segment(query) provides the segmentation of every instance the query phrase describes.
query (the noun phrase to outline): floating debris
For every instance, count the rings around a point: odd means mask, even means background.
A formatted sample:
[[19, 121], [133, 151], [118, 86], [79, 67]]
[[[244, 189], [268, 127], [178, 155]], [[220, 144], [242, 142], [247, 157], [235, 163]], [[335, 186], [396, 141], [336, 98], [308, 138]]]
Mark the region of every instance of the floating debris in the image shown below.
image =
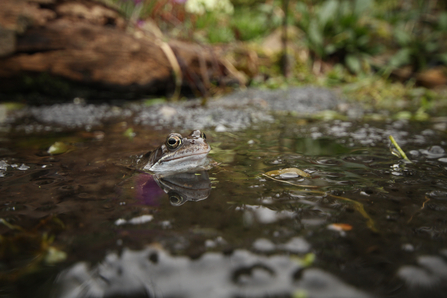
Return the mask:
[[287, 168], [283, 169], [270, 171], [264, 174], [271, 176], [279, 176], [282, 178], [294, 178], [299, 176], [308, 178], [312, 176], [311, 175], [302, 170], [295, 168]]
[[116, 220], [115, 223], [116, 226], [127, 224], [131, 224], [135, 225], [142, 224], [149, 222], [153, 219], [153, 216], [151, 215], [141, 215], [143, 216], [136, 217], [129, 220], [121, 219]]
[[62, 154], [70, 150], [71, 148], [72, 147], [63, 142], [55, 142], [54, 144], [50, 146], [47, 152], [50, 154], [55, 155]]

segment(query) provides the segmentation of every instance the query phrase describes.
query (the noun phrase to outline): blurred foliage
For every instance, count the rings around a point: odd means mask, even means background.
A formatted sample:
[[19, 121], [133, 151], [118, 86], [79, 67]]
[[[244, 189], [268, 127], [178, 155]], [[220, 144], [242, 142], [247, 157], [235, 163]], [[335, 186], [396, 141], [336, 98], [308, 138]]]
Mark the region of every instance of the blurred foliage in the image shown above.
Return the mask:
[[369, 69], [369, 56], [380, 53], [380, 47], [374, 42], [374, 37], [380, 33], [374, 25], [375, 20], [369, 16], [373, 4], [373, 0], [357, 0], [353, 1], [337, 0], [328, 0], [319, 5], [310, 5], [303, 2], [297, 2], [296, 7], [297, 24], [305, 33], [306, 43], [316, 59], [326, 60], [343, 63], [350, 70], [355, 73], [360, 73], [364, 68]]
[[203, 15], [197, 16], [195, 23], [196, 29], [203, 30], [201, 35], [205, 37], [200, 41], [210, 43], [226, 43], [238, 40], [247, 41], [261, 38], [280, 25], [281, 21], [281, 16], [276, 13], [272, 4], [258, 4], [253, 7], [235, 7], [234, 13], [230, 17], [224, 18], [220, 12], [211, 12]]
[[447, 54], [446, 50], [447, 42], [447, 12], [438, 12], [430, 10], [430, 3], [433, 1], [415, 1], [414, 4], [407, 9], [399, 11], [396, 15], [389, 19], [393, 27], [393, 39], [394, 43], [390, 47], [398, 50], [392, 57], [389, 62], [391, 67], [396, 68], [405, 65], [411, 65], [414, 71], [420, 71], [426, 69], [427, 67], [442, 64], [447, 65]]
[[[269, 88], [284, 88], [288, 86], [309, 84], [337, 88], [345, 95], [367, 102], [373, 107], [393, 107], [401, 110], [415, 105], [418, 118], [423, 119], [428, 111], [436, 109], [434, 99], [439, 98], [439, 93], [418, 86], [421, 73], [436, 66], [438, 70], [436, 79], [441, 82], [447, 81], [447, 2], [431, 0], [289, 0], [287, 16], [283, 10], [283, 0], [232, 0], [228, 1], [204, 0], [110, 0], [122, 8], [124, 15], [137, 27], [149, 20], [155, 23], [164, 35], [222, 47], [227, 51], [233, 49], [239, 53], [229, 54], [231, 62], [246, 75], [253, 86]], [[291, 78], [281, 77], [282, 46], [284, 39], [282, 24], [285, 17], [287, 25], [296, 32], [288, 35], [288, 50], [293, 62]], [[245, 45], [246, 53], [241, 55], [240, 41]], [[263, 43], [271, 38], [269, 47]], [[433, 78], [426, 75], [426, 81], [430, 82]], [[270, 49], [272, 43], [277, 45], [275, 49]]]

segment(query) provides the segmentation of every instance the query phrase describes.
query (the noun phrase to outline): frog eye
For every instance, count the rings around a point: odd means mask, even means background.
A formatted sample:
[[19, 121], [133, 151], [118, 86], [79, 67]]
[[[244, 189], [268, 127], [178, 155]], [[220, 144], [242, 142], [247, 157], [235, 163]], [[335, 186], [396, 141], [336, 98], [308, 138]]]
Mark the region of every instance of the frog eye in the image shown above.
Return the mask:
[[200, 137], [205, 140], [206, 140], [206, 134], [203, 132], [202, 131]]
[[167, 138], [166, 142], [166, 146], [170, 149], [175, 149], [179, 147], [182, 143], [182, 138], [180, 136], [176, 135], [171, 135]]
[[186, 202], [183, 197], [174, 192], [171, 192], [167, 195], [169, 195], [169, 198], [171, 205], [175, 206], [179, 206], [185, 203]]

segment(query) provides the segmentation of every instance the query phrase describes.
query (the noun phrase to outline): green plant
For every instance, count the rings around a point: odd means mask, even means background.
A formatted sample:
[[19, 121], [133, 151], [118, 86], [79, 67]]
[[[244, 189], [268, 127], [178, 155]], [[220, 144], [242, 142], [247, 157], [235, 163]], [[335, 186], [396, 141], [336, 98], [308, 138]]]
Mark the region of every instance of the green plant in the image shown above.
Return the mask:
[[373, 43], [374, 33], [373, 20], [368, 14], [373, 5], [373, 0], [357, 0], [353, 1], [333, 0], [329, 0], [319, 5], [313, 6], [307, 5], [302, 2], [296, 3], [297, 21], [297, 26], [304, 31], [306, 38], [306, 42], [315, 59], [344, 64], [351, 72], [358, 73], [369, 68], [369, 56], [376, 54], [380, 51], [380, 47]]
[[231, 20], [231, 27], [235, 30], [238, 40], [251, 40], [262, 37], [275, 28], [279, 27], [281, 23], [281, 17], [277, 14], [274, 13], [275, 9], [274, 5], [260, 4], [254, 7], [249, 7], [245, 6], [236, 8], [233, 16]]
[[197, 29], [203, 30], [205, 35], [205, 41], [211, 43], [227, 43], [236, 40], [240, 40], [247, 41], [262, 37], [275, 28], [279, 26], [281, 21], [280, 17], [272, 12], [274, 9], [272, 5], [260, 4], [253, 7], [241, 6], [235, 8], [232, 16], [227, 15], [217, 12], [210, 12], [197, 16], [195, 25]]
[[393, 33], [395, 45], [398, 49], [390, 59], [387, 68], [390, 70], [406, 65], [410, 65], [413, 71], [417, 72], [425, 69], [429, 66], [442, 64], [447, 65], [447, 53], [446, 49], [447, 43], [447, 12], [430, 12], [428, 6], [429, 1], [418, 1], [416, 6], [409, 10], [403, 10], [399, 12], [394, 25]]

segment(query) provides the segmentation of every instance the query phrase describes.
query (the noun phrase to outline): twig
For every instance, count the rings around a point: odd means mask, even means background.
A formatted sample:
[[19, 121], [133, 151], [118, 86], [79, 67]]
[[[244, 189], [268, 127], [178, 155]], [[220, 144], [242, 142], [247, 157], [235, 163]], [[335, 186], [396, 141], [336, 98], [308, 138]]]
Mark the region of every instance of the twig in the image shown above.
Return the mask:
[[182, 72], [179, 64], [174, 52], [169, 44], [159, 39], [154, 40], [158, 46], [162, 49], [172, 67], [175, 79], [175, 89], [174, 93], [172, 97], [174, 101], [178, 100], [180, 95], [180, 91], [182, 83], [183, 78], [182, 77]]
[[431, 199], [429, 198], [426, 196], [425, 195], [425, 200], [422, 205], [420, 209], [412, 215], [408, 221], [407, 220], [407, 224], [411, 222], [414, 216], [422, 210], [424, 209], [426, 202], [427, 202]]
[[400, 147], [397, 143], [392, 135], [390, 135], [389, 138], [392, 143], [396, 148], [402, 157], [404, 159], [410, 162], [411, 162], [408, 158], [405, 153]]

